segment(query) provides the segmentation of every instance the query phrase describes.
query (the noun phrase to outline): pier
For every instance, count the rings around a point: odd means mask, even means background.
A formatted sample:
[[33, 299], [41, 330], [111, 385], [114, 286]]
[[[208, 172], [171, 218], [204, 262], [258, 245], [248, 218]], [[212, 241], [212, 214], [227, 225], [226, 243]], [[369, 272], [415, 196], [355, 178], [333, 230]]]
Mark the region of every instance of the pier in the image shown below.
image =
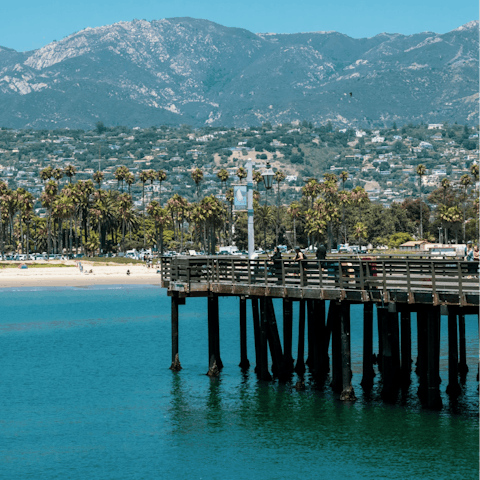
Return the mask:
[[[295, 387], [303, 389], [303, 377], [307, 368], [315, 380], [323, 381], [330, 375], [332, 388], [343, 401], [355, 401], [355, 393], [351, 382], [350, 305], [363, 304], [363, 357], [362, 388], [369, 391], [375, 382], [374, 362], [381, 374], [382, 396], [385, 401], [395, 401], [401, 388], [409, 387], [412, 369], [411, 313], [417, 313], [417, 348], [416, 372], [419, 377], [418, 396], [427, 408], [441, 408], [439, 363], [441, 334], [448, 335], [448, 394], [456, 397], [461, 392], [460, 384], [468, 369], [466, 360], [465, 315], [479, 315], [478, 264], [454, 259], [376, 257], [368, 258], [350, 257], [335, 257], [324, 260], [282, 261], [252, 260], [235, 257], [179, 257], [161, 258], [161, 283], [171, 298], [172, 317], [172, 370], [181, 370], [178, 342], [179, 307], [190, 297], [208, 297], [208, 375], [217, 376], [223, 368], [219, 338], [220, 316], [218, 300], [219, 296], [235, 296], [239, 298], [239, 323], [240, 367], [246, 370], [250, 365], [247, 349], [247, 300], [251, 303], [255, 344], [255, 371], [260, 379], [286, 381], [295, 371], [300, 379]], [[297, 360], [292, 358], [293, 302], [299, 302]], [[273, 301], [275, 297], [283, 300], [283, 346], [281, 341]], [[378, 342], [376, 352], [373, 344], [374, 308], [377, 308]], [[440, 315], [448, 315], [448, 332], [440, 332]], [[268, 351], [272, 360], [271, 372], [268, 363]]]

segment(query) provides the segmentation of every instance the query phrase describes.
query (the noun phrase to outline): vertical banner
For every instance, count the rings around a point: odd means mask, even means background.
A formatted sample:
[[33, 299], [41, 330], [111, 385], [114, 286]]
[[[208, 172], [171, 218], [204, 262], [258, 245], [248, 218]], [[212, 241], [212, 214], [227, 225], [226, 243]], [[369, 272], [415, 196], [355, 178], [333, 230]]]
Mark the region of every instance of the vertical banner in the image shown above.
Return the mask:
[[235, 185], [233, 186], [234, 190], [234, 210], [238, 212], [239, 211], [246, 211], [247, 209], [247, 186], [245, 185]]

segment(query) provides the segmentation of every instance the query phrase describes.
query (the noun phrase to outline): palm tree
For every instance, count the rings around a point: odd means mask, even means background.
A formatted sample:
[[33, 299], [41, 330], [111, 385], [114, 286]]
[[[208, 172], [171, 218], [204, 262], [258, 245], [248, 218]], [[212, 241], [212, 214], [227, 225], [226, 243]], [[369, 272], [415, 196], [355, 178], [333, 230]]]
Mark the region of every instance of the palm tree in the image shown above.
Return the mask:
[[296, 220], [300, 214], [300, 205], [298, 202], [294, 202], [288, 207], [287, 212], [287, 214], [291, 217], [293, 221], [294, 239], [294, 245], [292, 246], [296, 247], [297, 243], [296, 230]]
[[145, 170], [141, 172], [140, 171], [139, 178], [142, 184], [142, 220], [143, 228], [144, 246], [144, 248], [146, 243], [145, 230], [145, 184], [149, 179], [150, 181], [150, 171]]
[[267, 229], [274, 221], [274, 217], [272, 209], [270, 206], [264, 205], [263, 206], [259, 205], [255, 214], [256, 222], [258, 222], [259, 228], [263, 229], [264, 237], [264, 250], [267, 251], [267, 244], [266, 233]]
[[222, 184], [222, 188], [225, 192], [226, 188], [226, 182], [228, 181], [229, 175], [228, 171], [226, 169], [222, 169], [217, 173], [217, 177], [221, 180]]
[[279, 229], [280, 221], [280, 183], [285, 180], [286, 176], [285, 175], [282, 171], [278, 170], [275, 174], [274, 176], [274, 180], [277, 184], [277, 206], [276, 227], [276, 235], [275, 242], [277, 246], [278, 244]]
[[52, 171], [53, 173], [53, 167], [52, 169], [51, 165], [40, 171], [40, 178], [45, 182], [52, 178], [53, 178]]
[[202, 181], [204, 176], [203, 171], [199, 168], [197, 168], [192, 171], [191, 176], [196, 185], [196, 197], [198, 202], [199, 192], [199, 185], [201, 181]]
[[357, 222], [354, 227], [355, 237], [356, 237], [359, 244], [360, 245], [362, 239], [366, 239], [367, 237], [367, 229], [366, 225], [361, 222]]
[[344, 243], [347, 243], [347, 236], [345, 218], [345, 205], [350, 202], [349, 201], [350, 198], [345, 190], [345, 182], [347, 181], [348, 177], [348, 172], [344, 171], [343, 170], [340, 174], [340, 179], [342, 182], [342, 191], [340, 196], [340, 200], [342, 205], [342, 221], [344, 233]]
[[257, 170], [253, 171], [252, 178], [253, 180], [256, 184], [257, 190], [260, 183], [263, 183], [263, 177], [260, 171], [255, 171]]
[[466, 206], [467, 190], [469, 186], [470, 186], [472, 182], [471, 178], [467, 173], [460, 178], [460, 184], [464, 187], [463, 204], [463, 242], [467, 241], [466, 240], [466, 236], [465, 232], [466, 226], [466, 217], [465, 219]]
[[234, 197], [234, 193], [233, 188], [229, 188], [225, 194], [226, 200], [229, 204], [229, 235], [229, 245], [232, 245], [233, 227], [233, 213]]
[[76, 174], [76, 167], [73, 165], [67, 165], [64, 170], [65, 175], [68, 177], [70, 184], [72, 181], [72, 176], [73, 178]]
[[[480, 234], [479, 229], [480, 231], [480, 225], [478, 212], [479, 198], [477, 194], [475, 197], [475, 207], [477, 211], [475, 215], [475, 222], [477, 226], [477, 233], [476, 231], [477, 241], [478, 241]], [[473, 178], [475, 185], [479, 180], [479, 164], [475, 163], [471, 165], [471, 167], [470, 172]]]
[[98, 184], [98, 189], [102, 188], [101, 187], [101, 183], [102, 183], [104, 179], [104, 174], [100, 171], [98, 171], [93, 174], [93, 181]]
[[166, 180], [167, 176], [166, 172], [162, 170], [159, 170], [156, 175], [157, 180], [158, 180], [160, 185], [159, 188], [159, 203], [160, 207], [162, 205], [161, 200], [161, 196], [162, 182]]
[[131, 196], [131, 187], [135, 182], [135, 177], [133, 173], [128, 171], [125, 176], [125, 183], [127, 183], [128, 187], [128, 192]]
[[423, 202], [422, 181], [422, 177], [426, 174], [426, 168], [423, 164], [419, 164], [417, 167], [416, 172], [419, 177], [419, 181], [420, 195], [421, 199], [420, 200], [420, 239], [423, 239], [423, 210], [422, 206]]
[[117, 201], [117, 207], [118, 215], [121, 220], [122, 224], [122, 239], [121, 241], [122, 251], [125, 252], [125, 235], [127, 223], [132, 219], [132, 213], [131, 209], [132, 205], [132, 200], [131, 196], [125, 193], [123, 193], [118, 196]]
[[58, 187], [56, 182], [52, 180], [49, 180], [45, 187], [45, 189], [41, 196], [41, 200], [43, 205], [47, 210], [47, 214], [48, 218], [47, 223], [47, 253], [50, 254], [51, 252], [51, 228], [52, 208], [58, 192]]
[[160, 255], [163, 255], [163, 230], [168, 224], [170, 220], [167, 213], [166, 209], [162, 208], [159, 203], [154, 200], [148, 204], [147, 209], [147, 213], [152, 217], [155, 224], [155, 235], [157, 247], [157, 251], [160, 252]]
[[59, 168], [54, 168], [52, 172], [52, 176], [57, 182], [58, 183], [63, 177], [63, 171]]
[[247, 172], [245, 168], [243, 167], [239, 167], [237, 170], [236, 174], [241, 182], [244, 178], [248, 177], [247, 176]]

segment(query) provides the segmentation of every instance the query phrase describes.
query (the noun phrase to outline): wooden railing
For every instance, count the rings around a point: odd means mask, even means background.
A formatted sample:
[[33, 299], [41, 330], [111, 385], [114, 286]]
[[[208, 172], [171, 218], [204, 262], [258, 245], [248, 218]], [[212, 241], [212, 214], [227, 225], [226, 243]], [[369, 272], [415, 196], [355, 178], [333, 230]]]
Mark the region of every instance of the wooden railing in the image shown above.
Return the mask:
[[375, 258], [335, 258], [324, 260], [306, 260], [299, 262], [288, 260], [273, 262], [269, 260], [253, 260], [231, 257], [162, 257], [162, 281], [165, 286], [170, 282], [178, 282], [190, 285], [206, 283], [257, 285], [352, 290], [377, 290], [431, 291], [434, 295], [439, 292], [455, 293], [459, 295], [478, 293], [479, 289], [478, 273], [479, 263], [453, 260]]

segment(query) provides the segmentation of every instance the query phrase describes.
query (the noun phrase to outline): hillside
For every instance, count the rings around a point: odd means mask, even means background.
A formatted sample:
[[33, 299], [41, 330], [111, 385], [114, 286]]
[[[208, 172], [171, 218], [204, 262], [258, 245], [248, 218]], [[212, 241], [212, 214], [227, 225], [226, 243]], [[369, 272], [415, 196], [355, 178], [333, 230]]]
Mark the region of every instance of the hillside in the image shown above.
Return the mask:
[[209, 21], [189, 18], [173, 18], [149, 22], [137, 20], [96, 28], [88, 28], [37, 50], [22, 53], [0, 46], [0, 126], [19, 128], [91, 128], [99, 119], [108, 125], [146, 126], [166, 124], [245, 126], [269, 121], [274, 124], [306, 119], [318, 125], [329, 120], [335, 125], [349, 125], [369, 127], [414, 122], [478, 122], [478, 21], [472, 22], [445, 34], [425, 32], [409, 36], [383, 33], [371, 38], [354, 39], [337, 32], [321, 32], [290, 34], [255, 34], [243, 29], [225, 27]]

